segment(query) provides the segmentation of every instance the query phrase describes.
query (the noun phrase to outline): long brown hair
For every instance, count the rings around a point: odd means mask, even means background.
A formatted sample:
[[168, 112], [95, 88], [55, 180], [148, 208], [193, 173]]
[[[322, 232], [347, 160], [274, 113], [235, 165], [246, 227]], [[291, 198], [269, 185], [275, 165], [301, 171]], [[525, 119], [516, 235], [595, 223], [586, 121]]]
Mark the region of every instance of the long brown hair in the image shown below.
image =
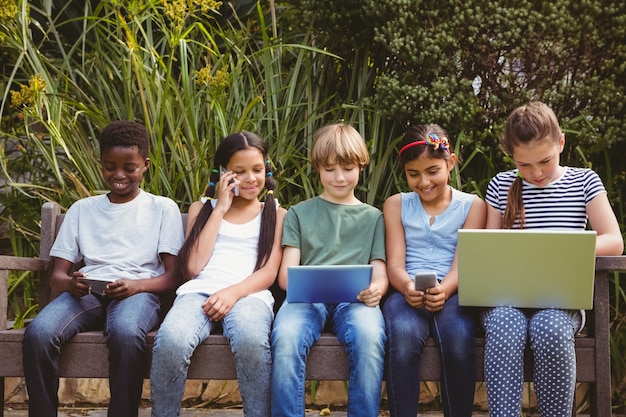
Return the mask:
[[[238, 151], [250, 148], [256, 148], [261, 152], [265, 160], [265, 187], [268, 191], [265, 202], [262, 213], [258, 247], [258, 252], [255, 271], [262, 267], [269, 258], [274, 243], [276, 222], [276, 203], [273, 193], [275, 186], [271, 165], [268, 156], [267, 146], [258, 135], [250, 132], [243, 131], [225, 137], [220, 143], [215, 153], [213, 167], [205, 196], [212, 199], [215, 195], [215, 185], [219, 180], [220, 176], [219, 171], [220, 166], [226, 167], [232, 155]], [[190, 278], [187, 266], [190, 253], [202, 230], [213, 210], [212, 202], [208, 201], [203, 206], [190, 230], [187, 238], [179, 252], [177, 259], [177, 266], [186, 279]]]
[[[520, 145], [526, 145], [534, 141], [549, 140], [558, 142], [561, 135], [561, 130], [555, 113], [544, 103], [537, 101], [533, 101], [514, 110], [507, 119], [504, 133], [499, 144], [506, 154], [513, 155], [514, 148]], [[525, 214], [522, 191], [523, 183], [523, 178], [519, 174], [508, 191], [506, 208], [503, 217], [503, 229], [510, 229], [517, 223], [519, 228], [524, 228], [525, 222]]]

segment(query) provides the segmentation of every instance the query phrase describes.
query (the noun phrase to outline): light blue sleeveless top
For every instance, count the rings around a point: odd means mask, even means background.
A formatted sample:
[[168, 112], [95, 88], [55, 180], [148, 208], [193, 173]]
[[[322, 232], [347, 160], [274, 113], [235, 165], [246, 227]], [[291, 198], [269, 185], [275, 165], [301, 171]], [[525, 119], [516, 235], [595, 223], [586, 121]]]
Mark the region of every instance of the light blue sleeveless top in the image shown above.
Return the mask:
[[457, 242], [457, 232], [463, 225], [473, 202], [477, 196], [459, 191], [452, 187], [452, 197], [450, 205], [442, 214], [435, 216], [434, 221], [430, 225], [430, 217], [424, 209], [417, 192], [401, 193], [402, 201], [402, 209], [401, 220], [405, 231], [406, 247], [406, 270], [412, 278], [415, 273], [422, 271], [433, 271], [437, 273], [437, 277], [441, 281], [449, 271], [451, 267]]

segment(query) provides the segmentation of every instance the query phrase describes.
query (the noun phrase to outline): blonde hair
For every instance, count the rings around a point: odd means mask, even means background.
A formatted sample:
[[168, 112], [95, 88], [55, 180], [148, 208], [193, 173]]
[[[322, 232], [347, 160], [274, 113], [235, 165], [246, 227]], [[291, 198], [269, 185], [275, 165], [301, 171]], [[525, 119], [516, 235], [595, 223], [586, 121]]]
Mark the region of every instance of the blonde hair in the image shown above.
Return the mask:
[[322, 167], [337, 164], [344, 165], [357, 164], [361, 169], [371, 162], [368, 150], [363, 139], [356, 129], [343, 123], [334, 123], [321, 128], [314, 134], [314, 140], [311, 152], [311, 161], [313, 166], [318, 170]]
[[[512, 156], [514, 148], [520, 145], [527, 145], [535, 141], [553, 141], [557, 144], [561, 136], [561, 130], [556, 116], [552, 109], [542, 102], [533, 101], [514, 110], [507, 119], [505, 127], [505, 133], [501, 139], [500, 146], [505, 153]], [[508, 191], [506, 210], [503, 215], [503, 228], [510, 229], [518, 222], [519, 228], [524, 228], [525, 222], [525, 213], [522, 192], [522, 178], [518, 175]]]

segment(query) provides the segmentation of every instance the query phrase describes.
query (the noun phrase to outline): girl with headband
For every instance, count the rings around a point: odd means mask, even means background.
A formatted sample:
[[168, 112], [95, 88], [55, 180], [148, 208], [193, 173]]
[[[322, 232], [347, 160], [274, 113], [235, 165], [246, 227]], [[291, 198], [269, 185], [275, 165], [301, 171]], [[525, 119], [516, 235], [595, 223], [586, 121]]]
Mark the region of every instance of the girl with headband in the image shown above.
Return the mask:
[[[386, 233], [387, 271], [390, 283], [394, 291], [390, 294], [383, 307], [388, 343], [387, 393], [391, 417], [417, 415], [420, 390], [420, 361], [423, 345], [430, 333], [439, 345], [442, 364], [441, 392], [445, 417], [471, 416], [475, 387], [474, 351], [476, 320], [471, 309], [459, 307], [457, 294], [458, 274], [456, 250], [458, 228], [484, 228], [486, 219], [486, 203], [476, 196], [456, 190], [449, 185], [450, 174], [458, 158], [451, 151], [447, 133], [438, 124], [412, 126], [404, 135], [399, 155], [411, 191], [394, 195], [388, 198], [383, 209]], [[428, 288], [416, 288], [415, 276], [424, 273], [431, 273], [437, 276], [434, 285]]]

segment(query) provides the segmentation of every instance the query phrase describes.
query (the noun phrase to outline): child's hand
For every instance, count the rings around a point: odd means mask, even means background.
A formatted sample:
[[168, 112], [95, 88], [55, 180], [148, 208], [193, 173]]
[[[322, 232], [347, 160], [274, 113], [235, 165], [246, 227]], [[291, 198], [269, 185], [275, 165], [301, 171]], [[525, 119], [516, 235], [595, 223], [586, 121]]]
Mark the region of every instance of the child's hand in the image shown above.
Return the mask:
[[365, 304], [370, 307], [378, 306], [382, 298], [382, 292], [376, 284], [372, 283], [368, 288], [361, 291], [357, 297], [357, 299]]
[[429, 311], [433, 312], [440, 311], [443, 307], [445, 303], [446, 299], [446, 295], [445, 288], [438, 282], [437, 285], [426, 290], [424, 307]]
[[202, 305], [205, 315], [212, 321], [218, 321], [223, 319], [225, 315], [229, 312], [240, 297], [233, 287], [228, 287], [214, 293], [206, 299]]
[[120, 279], [107, 284], [104, 294], [107, 298], [117, 299], [123, 299], [131, 296], [142, 291], [141, 288], [141, 280], [135, 279]]
[[67, 286], [67, 290], [72, 296], [77, 297], [82, 297], [89, 294], [89, 285], [81, 280], [86, 277], [84, 273], [76, 271], [73, 274], [70, 281], [69, 281]]
[[231, 171], [227, 171], [221, 175], [220, 180], [220, 184], [219, 188], [217, 192], [217, 204], [216, 208], [220, 207], [225, 213], [229, 209], [233, 199], [235, 195], [234, 188], [239, 184], [239, 180], [236, 179], [236, 174]]
[[404, 288], [403, 293], [406, 302], [412, 307], [416, 309], [423, 308], [425, 301], [425, 294], [423, 291], [419, 291], [415, 289], [415, 284], [413, 280], [408, 280]]

